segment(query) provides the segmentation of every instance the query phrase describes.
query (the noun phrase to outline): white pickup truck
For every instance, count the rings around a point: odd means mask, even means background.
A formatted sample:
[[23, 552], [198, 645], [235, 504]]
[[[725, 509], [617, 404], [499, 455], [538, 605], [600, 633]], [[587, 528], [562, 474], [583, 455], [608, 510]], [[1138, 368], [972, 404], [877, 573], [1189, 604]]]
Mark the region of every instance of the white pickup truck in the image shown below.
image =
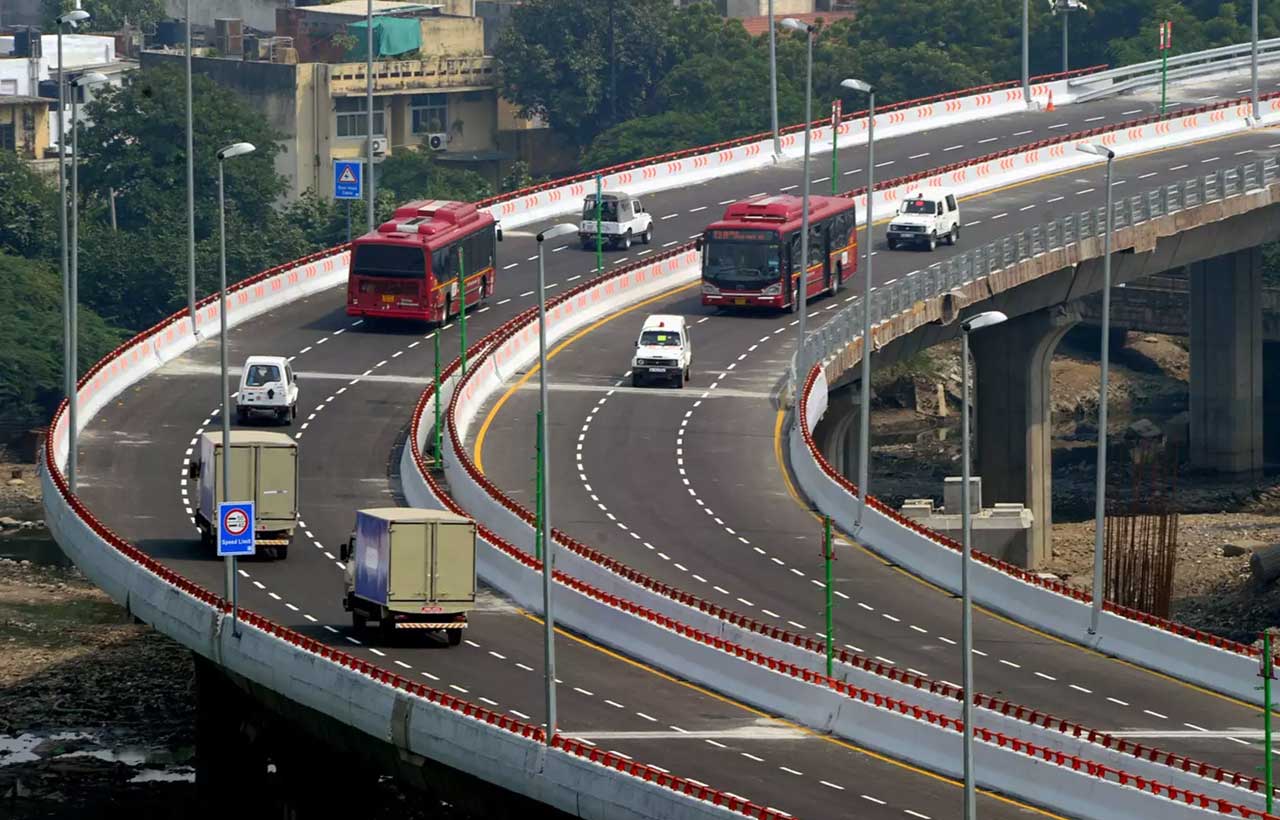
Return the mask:
[[[638, 199], [624, 192], [602, 193], [599, 206], [600, 214], [599, 229], [604, 245], [629, 249], [634, 240], [648, 245], [652, 239], [652, 219]], [[584, 249], [595, 249], [597, 240], [597, 198], [593, 193], [584, 200], [582, 219], [579, 226], [579, 237]]]
[[961, 228], [958, 205], [954, 194], [943, 192], [926, 194], [922, 193], [912, 195], [903, 201], [887, 229], [887, 242], [889, 249], [894, 250], [903, 245], [921, 245], [931, 251], [935, 249], [939, 241], [945, 241], [952, 246], [958, 242]]

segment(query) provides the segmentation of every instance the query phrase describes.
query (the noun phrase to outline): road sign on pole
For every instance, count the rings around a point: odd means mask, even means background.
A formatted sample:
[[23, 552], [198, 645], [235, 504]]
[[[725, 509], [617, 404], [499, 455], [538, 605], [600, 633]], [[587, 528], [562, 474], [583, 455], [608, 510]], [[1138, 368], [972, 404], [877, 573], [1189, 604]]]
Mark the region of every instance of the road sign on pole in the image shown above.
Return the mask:
[[254, 502], [223, 502], [218, 505], [218, 530], [217, 553], [219, 557], [238, 556], [251, 556], [255, 554], [254, 509]]
[[1166, 103], [1167, 79], [1167, 67], [1168, 53], [1172, 46], [1172, 21], [1167, 21], [1159, 25], [1159, 50], [1162, 58], [1161, 77], [1161, 114], [1165, 113]]
[[363, 166], [361, 161], [355, 160], [335, 160], [333, 164], [334, 172], [334, 198], [341, 200], [357, 200], [363, 198]]

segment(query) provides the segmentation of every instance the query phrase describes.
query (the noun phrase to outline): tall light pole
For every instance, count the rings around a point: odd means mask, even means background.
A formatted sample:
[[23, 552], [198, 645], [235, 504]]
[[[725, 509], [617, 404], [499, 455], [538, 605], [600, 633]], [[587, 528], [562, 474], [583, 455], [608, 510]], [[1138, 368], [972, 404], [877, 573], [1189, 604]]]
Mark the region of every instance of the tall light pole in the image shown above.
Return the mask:
[[866, 506], [867, 488], [869, 480], [869, 417], [870, 389], [872, 260], [874, 215], [873, 210], [874, 184], [874, 143], [875, 91], [873, 86], [861, 80], [847, 79], [841, 82], [842, 87], [869, 94], [868, 120], [867, 203], [864, 216], [865, 226], [865, 279], [863, 298], [863, 350], [860, 381], [860, 429], [858, 480], [859, 504], [856, 521], [861, 526]]
[[196, 295], [195, 234], [194, 193], [193, 122], [192, 62], [191, 0], [185, 0], [185, 51], [186, 135], [187, 226], [188, 276], [188, 307], [193, 336], [197, 331]]
[[538, 258], [539, 328], [539, 380], [541, 423], [540, 458], [539, 469], [543, 477], [542, 486], [541, 537], [543, 561], [543, 594], [545, 635], [544, 642], [545, 670], [546, 733], [545, 742], [549, 747], [556, 732], [556, 687], [554, 641], [554, 617], [552, 608], [553, 560], [554, 549], [549, 521], [549, 477], [547, 469], [549, 446], [546, 321], [546, 294], [544, 264], [544, 241], [577, 232], [577, 225], [560, 222], [537, 235]]
[[[374, 129], [373, 103], [374, 99], [373, 52], [374, 43], [373, 28], [373, 0], [367, 1], [366, 31], [366, 110], [367, 162], [365, 184], [367, 188], [367, 231], [375, 230], [375, 207], [376, 197], [374, 179], [374, 151], [373, 147]], [[462, 299], [465, 306], [465, 293]]]
[[[70, 320], [70, 372], [78, 375], [78, 140], [78, 97], [83, 88], [108, 81], [106, 76], [97, 72], [89, 72], [71, 81], [72, 131], [71, 198], [70, 261], [68, 281]], [[69, 439], [70, 444], [68, 461], [70, 489], [75, 492], [78, 459], [76, 445], [77, 437], [74, 432]], [[73, 431], [77, 422], [78, 408], [78, 397], [73, 389], [69, 402], [69, 422]]]
[[1070, 12], [1087, 10], [1087, 5], [1081, 0], [1051, 0], [1052, 9], [1055, 14], [1060, 13], [1062, 17], [1062, 72], [1065, 73], [1069, 71], [1068, 45], [1069, 19]]
[[781, 149], [778, 118], [777, 89], [776, 36], [774, 10], [774, 0], [768, 0], [769, 41], [771, 122], [773, 142], [773, 150], [775, 157], [781, 154]]
[[1022, 47], [1021, 72], [1024, 103], [1030, 107], [1031, 101], [1029, 78], [1029, 0], [1023, 0], [1022, 7]]
[[1106, 213], [1105, 222], [1102, 311], [1099, 411], [1095, 498], [1095, 525], [1092, 609], [1089, 634], [1098, 634], [1105, 595], [1104, 568], [1104, 544], [1107, 436], [1107, 420], [1109, 357], [1111, 266], [1111, 246], [1114, 214], [1113, 208], [1112, 173], [1115, 153], [1100, 143], [1082, 143], [1077, 146], [1079, 151], [1106, 158]]
[[976, 820], [975, 778], [973, 760], [973, 721], [972, 714], [974, 689], [973, 676], [972, 601], [969, 581], [971, 560], [970, 458], [970, 396], [969, 333], [1004, 322], [1008, 317], [998, 310], [980, 313], [961, 323], [962, 339], [962, 477], [961, 496], [962, 518], [962, 556], [961, 571], [962, 605], [962, 657], [964, 702], [962, 708], [962, 719], [964, 723], [963, 762], [964, 786], [964, 820]]
[[805, 114], [802, 205], [802, 223], [800, 272], [798, 290], [799, 311], [798, 326], [797, 377], [807, 368], [805, 349], [809, 256], [808, 252], [810, 227], [809, 218], [810, 173], [809, 169], [812, 116], [811, 111], [814, 27], [793, 18], [787, 18], [782, 21], [783, 27], [805, 33], [807, 48], [807, 62], [805, 92]]
[[1251, 57], [1251, 93], [1253, 117], [1257, 121], [1261, 116], [1259, 98], [1258, 59], [1259, 49], [1259, 0], [1252, 0], [1251, 21], [1251, 40], [1252, 44]]
[[[227, 294], [225, 223], [224, 166], [226, 160], [253, 152], [256, 146], [246, 142], [239, 142], [226, 146], [217, 152], [218, 170], [219, 237], [220, 243], [219, 263], [220, 283], [220, 371], [219, 394], [223, 437], [222, 484], [222, 502], [230, 502], [230, 475], [231, 453], [229, 395], [227, 380]], [[232, 604], [232, 633], [238, 635], [236, 588], [236, 556], [224, 557], [226, 597]]]
[[63, 289], [64, 387], [68, 404], [68, 455], [67, 480], [70, 489], [74, 494], [76, 487], [77, 447], [77, 399], [76, 395], [78, 376], [74, 354], [73, 325], [74, 310], [68, 259], [69, 252], [68, 241], [66, 173], [65, 165], [66, 151], [64, 115], [65, 107], [64, 68], [62, 37], [64, 26], [75, 27], [77, 23], [89, 19], [90, 15], [83, 10], [75, 9], [56, 18], [58, 63], [57, 77], [58, 95], [57, 127], [59, 154], [58, 160], [60, 267]]

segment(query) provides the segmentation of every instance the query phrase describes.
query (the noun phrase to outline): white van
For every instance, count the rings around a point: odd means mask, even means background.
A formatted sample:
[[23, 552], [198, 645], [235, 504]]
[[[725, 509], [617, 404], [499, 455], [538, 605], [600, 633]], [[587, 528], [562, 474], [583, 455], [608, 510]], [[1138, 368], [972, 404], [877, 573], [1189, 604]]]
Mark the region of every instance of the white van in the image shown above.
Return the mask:
[[945, 240], [951, 246], [958, 242], [961, 227], [957, 200], [954, 194], [945, 191], [927, 194], [919, 193], [911, 195], [902, 202], [887, 231], [887, 242], [889, 249], [894, 250], [900, 246], [909, 244], [926, 246], [932, 252], [940, 240]]
[[[624, 192], [603, 193], [600, 199], [600, 231], [604, 245], [629, 249], [634, 240], [648, 245], [652, 239], [652, 219], [638, 199]], [[597, 209], [596, 196], [592, 193], [584, 200], [582, 218], [579, 227], [579, 237], [584, 249], [595, 249], [597, 228], [596, 213]]]
[[692, 347], [685, 318], [677, 315], [651, 315], [645, 320], [639, 337], [636, 341], [631, 370], [633, 386], [639, 386], [644, 382], [656, 379], [673, 380], [677, 387], [682, 387], [691, 378]]
[[244, 425], [252, 413], [269, 413], [278, 421], [289, 424], [296, 418], [299, 390], [295, 376], [287, 359], [279, 356], [249, 356], [245, 362], [236, 399], [237, 422]]

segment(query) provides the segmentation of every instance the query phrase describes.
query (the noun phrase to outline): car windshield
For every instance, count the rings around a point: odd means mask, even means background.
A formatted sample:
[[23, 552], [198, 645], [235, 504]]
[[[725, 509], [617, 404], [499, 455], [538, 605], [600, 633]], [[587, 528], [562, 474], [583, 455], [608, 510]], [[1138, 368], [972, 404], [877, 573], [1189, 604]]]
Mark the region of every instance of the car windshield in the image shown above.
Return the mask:
[[[616, 222], [617, 218], [618, 202], [610, 200], [604, 200], [601, 204], [601, 221], [608, 222]], [[594, 198], [587, 200], [584, 204], [583, 215], [583, 219], [589, 221], [594, 221], [596, 218], [596, 204]]]
[[721, 288], [751, 290], [761, 289], [781, 279], [780, 245], [775, 242], [722, 241], [711, 239], [704, 247], [704, 279]]
[[642, 332], [640, 339], [641, 346], [680, 346], [680, 338], [679, 334], [674, 332], [661, 330], [650, 330]]
[[353, 274], [360, 276], [426, 279], [426, 258], [422, 248], [402, 245], [389, 245], [365, 244], [356, 246], [352, 270]]
[[278, 367], [274, 365], [257, 364], [251, 366], [246, 374], [245, 385], [248, 387], [259, 387], [280, 380], [280, 372]]
[[901, 213], [912, 214], [919, 214], [932, 215], [936, 213], [936, 206], [934, 202], [922, 200], [912, 200], [904, 203]]

